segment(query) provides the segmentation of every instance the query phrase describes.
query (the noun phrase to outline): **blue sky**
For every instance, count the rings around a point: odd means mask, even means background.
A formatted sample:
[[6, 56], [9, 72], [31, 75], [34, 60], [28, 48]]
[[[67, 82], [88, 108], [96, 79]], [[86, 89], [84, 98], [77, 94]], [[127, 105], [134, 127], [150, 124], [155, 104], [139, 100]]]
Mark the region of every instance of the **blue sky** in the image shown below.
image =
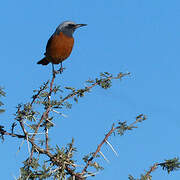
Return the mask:
[[[180, 152], [179, 139], [179, 125], [180, 88], [179, 81], [180, 73], [179, 69], [180, 65], [179, 43], [180, 39], [180, 1], [156, 0], [147, 1], [143, 0], [95, 1], [85, 1], [81, 0], [71, 1], [50, 0], [26, 1], [21, 0], [15, 1], [6, 0], [1, 2], [0, 10], [1, 22], [0, 48], [1, 68], [0, 74], [1, 78], [0, 85], [4, 87], [7, 95], [3, 100], [7, 112], [1, 115], [1, 124], [8, 126], [13, 120], [16, 105], [30, 100], [33, 90], [38, 88], [43, 82], [50, 78], [51, 72], [51, 66], [41, 66], [36, 64], [43, 56], [48, 39], [60, 23], [65, 20], [72, 20], [78, 23], [87, 23], [88, 26], [77, 30], [74, 35], [75, 39], [75, 45], [72, 53], [68, 60], [63, 63], [66, 69], [62, 75], [57, 77], [56, 83], [63, 86], [82, 87], [85, 80], [96, 77], [101, 72], [107, 71], [114, 74], [121, 72], [131, 72], [132, 76], [121, 81], [114, 81], [112, 88], [106, 91], [97, 87], [84, 98], [80, 99], [78, 104], [74, 104], [72, 109], [66, 112], [67, 118], [58, 118], [55, 123], [56, 127], [52, 130], [56, 137], [51, 141], [59, 145], [64, 145], [71, 141], [71, 137], [75, 137], [75, 145], [79, 151], [78, 158], [82, 155], [93, 152], [113, 123], [119, 120], [131, 123], [139, 113], [147, 114], [148, 120], [140, 124], [138, 128], [122, 137], [111, 137], [110, 140], [119, 154], [118, 159], [106, 145], [102, 150], [110, 161], [110, 165], [101, 159], [101, 164], [106, 168], [91, 180], [101, 179], [105, 180], [114, 179], [128, 179], [128, 174], [138, 177], [154, 163], [178, 156]], [[1, 146], [1, 174], [1, 179], [13, 179], [13, 176], [18, 176], [22, 161], [26, 158], [27, 152], [26, 142], [18, 154], [18, 149], [22, 141], [8, 137]], [[171, 174], [158, 170], [152, 174], [154, 179], [177, 180], [180, 174], [178, 171]]]

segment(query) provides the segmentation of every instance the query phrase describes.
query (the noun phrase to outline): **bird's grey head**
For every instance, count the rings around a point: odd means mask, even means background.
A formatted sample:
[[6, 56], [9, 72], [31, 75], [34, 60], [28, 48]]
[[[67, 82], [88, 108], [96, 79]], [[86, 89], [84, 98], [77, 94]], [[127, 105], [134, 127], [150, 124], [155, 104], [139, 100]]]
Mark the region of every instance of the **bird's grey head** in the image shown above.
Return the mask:
[[61, 23], [57, 28], [54, 34], [60, 34], [58, 33], [62, 32], [66, 35], [70, 37], [72, 37], [73, 34], [76, 29], [83, 26], [86, 26], [86, 24], [77, 24], [71, 21], [65, 21]]

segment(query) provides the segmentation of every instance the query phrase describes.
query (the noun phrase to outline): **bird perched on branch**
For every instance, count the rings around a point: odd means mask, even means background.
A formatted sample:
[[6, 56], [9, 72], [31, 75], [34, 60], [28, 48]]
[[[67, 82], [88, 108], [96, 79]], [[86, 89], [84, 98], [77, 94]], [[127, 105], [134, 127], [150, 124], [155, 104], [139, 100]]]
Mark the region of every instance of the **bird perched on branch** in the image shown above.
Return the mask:
[[36, 63], [39, 64], [46, 65], [50, 63], [51, 61], [53, 68], [53, 73], [54, 71], [54, 64], [60, 64], [61, 62], [61, 68], [59, 69], [60, 73], [63, 71], [62, 62], [70, 56], [74, 43], [74, 41], [73, 34], [76, 29], [83, 26], [86, 26], [86, 24], [77, 24], [71, 21], [65, 21], [58, 26], [53, 34], [48, 41], [46, 47], [46, 52], [44, 53], [45, 57]]

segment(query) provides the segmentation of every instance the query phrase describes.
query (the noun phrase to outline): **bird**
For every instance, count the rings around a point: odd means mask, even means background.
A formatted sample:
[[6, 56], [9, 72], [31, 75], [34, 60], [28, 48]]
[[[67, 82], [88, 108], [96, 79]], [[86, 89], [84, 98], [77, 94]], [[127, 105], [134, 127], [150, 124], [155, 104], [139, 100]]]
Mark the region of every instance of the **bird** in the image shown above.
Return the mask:
[[46, 65], [50, 63], [52, 63], [53, 71], [54, 73], [54, 64], [60, 64], [61, 62], [61, 66], [59, 70], [59, 71], [61, 74], [63, 70], [62, 63], [65, 60], [69, 57], [72, 51], [74, 45], [74, 41], [73, 34], [77, 28], [84, 26], [87, 26], [87, 24], [76, 24], [75, 22], [71, 21], [64, 21], [57, 27], [55, 31], [49, 39], [46, 46], [46, 52], [44, 53], [45, 57], [39, 61], [38, 60], [37, 64]]

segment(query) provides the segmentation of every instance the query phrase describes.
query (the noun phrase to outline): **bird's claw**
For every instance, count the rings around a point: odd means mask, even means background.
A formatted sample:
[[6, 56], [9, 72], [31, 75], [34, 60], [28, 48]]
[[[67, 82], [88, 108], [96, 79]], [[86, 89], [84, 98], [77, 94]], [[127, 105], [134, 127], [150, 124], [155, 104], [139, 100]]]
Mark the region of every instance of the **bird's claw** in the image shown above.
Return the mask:
[[66, 69], [62, 67], [60, 67], [60, 70], [59, 68], [58, 73], [62, 74], [62, 72]]
[[59, 69], [58, 71], [54, 70], [53, 73], [53, 74], [57, 75], [55, 74], [59, 74]]

